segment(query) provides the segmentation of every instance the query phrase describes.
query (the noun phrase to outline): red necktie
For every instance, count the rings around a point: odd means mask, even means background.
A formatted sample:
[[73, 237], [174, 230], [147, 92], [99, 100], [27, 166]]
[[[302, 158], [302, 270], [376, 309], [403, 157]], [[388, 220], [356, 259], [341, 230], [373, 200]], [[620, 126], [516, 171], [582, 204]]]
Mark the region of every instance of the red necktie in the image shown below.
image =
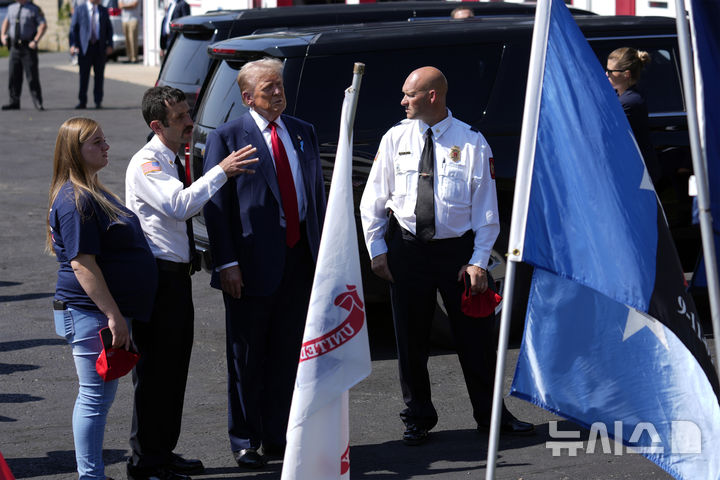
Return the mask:
[[296, 192], [293, 178], [286, 151], [281, 140], [278, 138], [276, 122], [270, 122], [271, 132], [271, 144], [274, 157], [280, 192], [283, 210], [285, 214], [286, 224], [286, 245], [293, 248], [300, 238], [300, 231], [298, 207]]

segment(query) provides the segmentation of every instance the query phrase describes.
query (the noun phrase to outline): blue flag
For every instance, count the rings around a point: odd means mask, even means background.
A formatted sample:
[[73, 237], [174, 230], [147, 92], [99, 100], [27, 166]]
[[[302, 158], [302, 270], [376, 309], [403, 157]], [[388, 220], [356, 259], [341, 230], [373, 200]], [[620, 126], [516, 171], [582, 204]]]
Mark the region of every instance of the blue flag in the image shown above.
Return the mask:
[[[720, 229], [716, 222], [720, 222], [720, 136], [717, 131], [720, 127], [720, 92], [715, 85], [720, 75], [720, 11], [720, 0], [690, 0], [690, 16], [695, 57], [695, 71], [698, 99], [698, 114], [701, 142], [704, 146], [707, 160], [707, 178], [710, 196], [710, 201], [716, 252], [720, 252]], [[705, 266], [701, 259], [693, 277], [693, 286], [706, 287]]]
[[527, 311], [525, 331], [511, 393], [588, 428], [602, 424], [610, 436], [647, 457], [678, 479], [720, 479], [720, 410], [718, 380], [695, 311], [663, 213], [629, 125], [618, 100], [594, 54], [561, 0], [552, 0], [539, 109], [525, 218], [513, 219], [513, 229], [525, 231], [510, 248], [516, 258], [535, 267]]

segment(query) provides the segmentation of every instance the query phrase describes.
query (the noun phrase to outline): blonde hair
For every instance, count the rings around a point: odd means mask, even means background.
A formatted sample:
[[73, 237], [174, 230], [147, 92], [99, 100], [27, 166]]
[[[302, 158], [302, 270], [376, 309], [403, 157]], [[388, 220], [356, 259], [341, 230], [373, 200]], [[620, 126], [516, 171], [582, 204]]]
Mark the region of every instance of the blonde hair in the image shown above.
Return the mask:
[[[246, 63], [240, 69], [237, 78], [237, 82], [240, 89], [241, 93], [250, 90], [254, 90], [255, 85], [258, 81], [258, 76], [260, 72], [272, 72], [282, 78], [283, 70], [284, 66], [283, 62], [276, 58], [266, 57], [262, 59]], [[244, 97], [242, 102], [245, 103]]]
[[55, 146], [52, 178], [49, 191], [49, 200], [46, 230], [46, 251], [53, 252], [49, 218], [52, 206], [65, 182], [71, 182], [73, 189], [76, 208], [82, 215], [84, 199], [89, 197], [93, 199], [110, 218], [114, 222], [122, 222], [121, 217], [126, 215], [119, 207], [107, 198], [106, 194], [120, 202], [119, 198], [101, 184], [96, 174], [91, 174], [86, 167], [81, 154], [82, 145], [98, 130], [99, 124], [90, 118], [75, 117], [66, 121], [60, 126]]
[[629, 70], [631, 74], [631, 79], [635, 84], [639, 80], [641, 72], [646, 65], [650, 63], [651, 57], [648, 52], [635, 49], [631, 47], [622, 47], [615, 50], [608, 55], [608, 60], [612, 60], [616, 62], [616, 69], [621, 70]]

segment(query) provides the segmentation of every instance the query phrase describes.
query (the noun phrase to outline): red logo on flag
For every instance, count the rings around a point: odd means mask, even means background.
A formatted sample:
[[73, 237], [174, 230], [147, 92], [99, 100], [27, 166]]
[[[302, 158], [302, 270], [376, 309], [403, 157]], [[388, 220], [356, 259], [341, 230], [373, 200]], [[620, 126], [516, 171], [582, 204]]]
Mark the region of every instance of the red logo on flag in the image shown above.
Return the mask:
[[341, 460], [341, 475], [344, 475], [349, 471], [350, 467], [349, 448], [349, 444], [348, 446], [343, 454], [342, 453]]
[[300, 362], [312, 359], [329, 352], [339, 347], [351, 339], [359, 332], [363, 325], [364, 319], [364, 308], [363, 303], [360, 299], [355, 285], [345, 285], [349, 289], [337, 296], [334, 301], [334, 305], [347, 310], [350, 312], [346, 319], [338, 326], [328, 333], [322, 336], [303, 343], [300, 354]]

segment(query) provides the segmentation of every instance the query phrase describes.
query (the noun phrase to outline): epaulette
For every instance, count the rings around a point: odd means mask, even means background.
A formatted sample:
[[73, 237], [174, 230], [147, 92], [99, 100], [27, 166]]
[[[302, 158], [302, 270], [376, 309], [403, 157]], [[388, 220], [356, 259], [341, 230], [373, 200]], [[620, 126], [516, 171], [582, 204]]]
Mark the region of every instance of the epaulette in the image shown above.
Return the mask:
[[399, 125], [404, 121], [402, 120], [398, 122], [390, 128], [394, 128], [394, 127]]
[[479, 129], [475, 128], [477, 127], [472, 126], [471, 125], [470, 130], [477, 133], [480, 133]]

